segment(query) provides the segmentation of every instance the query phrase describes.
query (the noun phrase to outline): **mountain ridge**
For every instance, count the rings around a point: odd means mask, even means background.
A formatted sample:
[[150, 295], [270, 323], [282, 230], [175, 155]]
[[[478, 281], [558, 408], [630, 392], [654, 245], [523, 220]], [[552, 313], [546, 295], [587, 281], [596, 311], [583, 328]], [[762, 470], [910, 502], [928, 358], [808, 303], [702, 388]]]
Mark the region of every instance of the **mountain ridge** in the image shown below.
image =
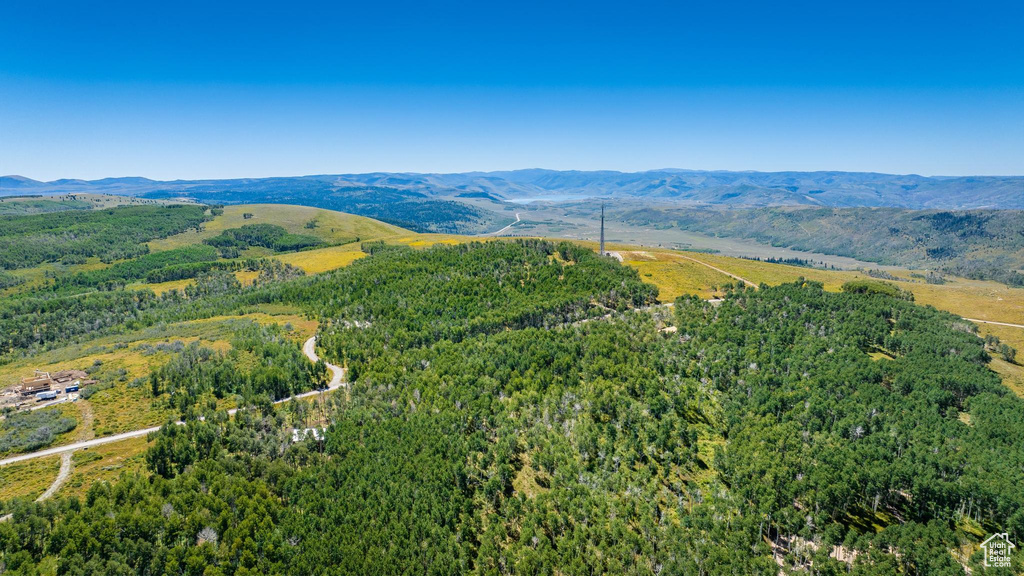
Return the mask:
[[663, 169], [638, 172], [527, 169], [506, 171], [450, 173], [383, 172], [252, 178], [159, 181], [141, 177], [106, 178], [95, 180], [66, 179], [44, 182], [16, 175], [0, 177], [0, 196], [27, 191], [43, 194], [66, 194], [96, 192], [143, 196], [152, 193], [179, 194], [258, 191], [262, 193], [291, 192], [294, 188], [330, 190], [375, 187], [419, 192], [427, 196], [450, 196], [470, 192], [486, 193], [507, 201], [540, 201], [561, 202], [596, 198], [648, 199], [662, 204], [752, 206], [900, 207], [914, 209], [1024, 209], [1024, 176], [929, 176], [837, 171], [783, 171], [777, 172]]

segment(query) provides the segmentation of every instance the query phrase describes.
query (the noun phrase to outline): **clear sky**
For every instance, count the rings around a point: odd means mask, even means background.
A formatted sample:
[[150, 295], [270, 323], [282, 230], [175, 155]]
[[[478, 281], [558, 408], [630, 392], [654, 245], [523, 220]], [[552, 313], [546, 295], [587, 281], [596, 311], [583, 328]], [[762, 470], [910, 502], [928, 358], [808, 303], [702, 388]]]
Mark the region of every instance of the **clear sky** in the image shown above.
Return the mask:
[[61, 2], [12, 0], [0, 3], [0, 174], [19, 174], [38, 179], [143, 176], [162, 179], [274, 176], [373, 171], [444, 172], [525, 168], [645, 170], [664, 167], [745, 170], [852, 170], [927, 174], [1024, 174], [1024, 9], [1021, 2], [784, 1], [616, 2], [333, 2]]

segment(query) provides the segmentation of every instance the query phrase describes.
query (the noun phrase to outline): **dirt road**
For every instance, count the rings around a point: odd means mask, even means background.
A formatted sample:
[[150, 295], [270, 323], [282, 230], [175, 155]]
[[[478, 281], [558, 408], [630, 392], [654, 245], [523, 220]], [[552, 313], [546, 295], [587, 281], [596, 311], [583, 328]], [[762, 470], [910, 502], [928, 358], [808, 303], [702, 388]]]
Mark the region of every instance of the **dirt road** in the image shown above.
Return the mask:
[[[68, 473], [70, 473], [70, 454], [76, 450], [98, 446], [144, 436], [159, 430], [161, 426], [155, 426], [100, 438], [87, 440], [25, 454], [10, 457], [0, 461], [0, 466], [7, 465], [28, 460], [58, 454], [66, 454], [68, 458]], [[341, 367], [325, 362], [327, 368], [333, 374], [326, 390], [315, 390], [278, 400], [274, 404], [282, 404], [293, 400], [307, 398], [345, 386], [344, 377], [346, 372]], [[319, 358], [315, 350], [315, 344], [316, 336], [308, 339], [303, 346], [303, 354], [313, 363], [319, 362]], [[238, 409], [231, 409], [227, 412], [231, 415], [236, 413]], [[62, 472], [64, 469], [64, 464], [62, 459]], [[51, 485], [51, 490], [56, 491]]]
[[969, 318], [964, 318], [964, 319], [972, 322], [988, 324], [1003, 326], [1011, 327], [1020, 328], [1024, 329], [1024, 325], [994, 321], [985, 320]]
[[697, 259], [680, 254], [674, 254], [674, 256], [688, 260], [702, 265], [725, 275], [731, 277], [744, 283], [749, 286], [757, 288], [756, 284], [746, 279], [722, 269]]
[[482, 234], [482, 236], [498, 236], [506, 232], [510, 229], [516, 224], [520, 222], [520, 213], [515, 213], [516, 218], [515, 222], [514, 222], [495, 232], [491, 233]]

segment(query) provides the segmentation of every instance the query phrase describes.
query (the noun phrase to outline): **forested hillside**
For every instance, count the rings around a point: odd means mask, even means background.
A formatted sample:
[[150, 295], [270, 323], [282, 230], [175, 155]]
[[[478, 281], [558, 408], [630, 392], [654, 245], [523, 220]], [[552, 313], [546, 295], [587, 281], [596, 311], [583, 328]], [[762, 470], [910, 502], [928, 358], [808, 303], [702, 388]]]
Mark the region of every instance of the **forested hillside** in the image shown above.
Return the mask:
[[478, 197], [482, 194], [504, 199], [542, 199], [554, 197], [582, 200], [591, 198], [628, 199], [680, 205], [787, 206], [886, 206], [919, 209], [974, 209], [979, 208], [1024, 209], [1024, 178], [1017, 176], [924, 177], [919, 175], [832, 171], [801, 172], [795, 171], [775, 172], [667, 169], [638, 172], [526, 169], [507, 171], [455, 173], [373, 173], [221, 180], [157, 181], [141, 178], [110, 178], [94, 181], [72, 180], [41, 182], [21, 177], [0, 177], [0, 187], [20, 193], [40, 194], [96, 192], [131, 195], [158, 195], [172, 198], [191, 194], [206, 195], [214, 202], [225, 201], [216, 194], [238, 196], [243, 199], [276, 197], [275, 202], [284, 202], [318, 190], [324, 196], [327, 190], [381, 190], [425, 196]]
[[283, 252], [313, 248], [326, 244], [317, 237], [307, 235], [291, 234], [280, 226], [269, 224], [250, 224], [234, 229], [226, 230], [216, 237], [206, 239], [204, 243], [217, 248], [226, 257], [237, 256], [242, 249], [257, 246], [271, 249], [277, 252]]
[[224, 204], [278, 203], [310, 206], [360, 215], [419, 232], [473, 234], [498, 229], [510, 222], [497, 219], [492, 213], [478, 209], [463, 202], [433, 197], [419, 192], [384, 186], [364, 186], [338, 185], [332, 177], [313, 177], [294, 179], [273, 179], [193, 185], [184, 190], [157, 190], [144, 193], [144, 197], [160, 199], [186, 196], [201, 202]]
[[138, 256], [148, 252], [145, 242], [179, 233], [199, 226], [208, 218], [205, 205], [173, 205], [169, 206], [133, 206], [97, 211], [68, 211], [26, 216], [0, 216], [0, 268], [7, 269], [25, 268], [46, 262], [83, 263], [88, 257], [97, 257], [106, 262]]
[[[574, 245], [520, 240], [417, 249], [367, 242], [367, 257], [334, 272], [243, 287], [218, 283], [214, 289], [147, 298], [125, 291], [88, 293], [81, 304], [49, 311], [46, 299], [29, 299], [0, 313], [1, 326], [26, 340], [8, 340], [7, 354], [75, 337], [75, 333], [31, 333], [16, 327], [29, 308], [102, 331], [242, 312], [264, 305], [297, 306], [319, 321], [323, 357], [349, 369], [350, 388], [335, 393], [315, 416], [301, 402], [274, 408], [272, 399], [323, 384], [323, 366], [306, 363], [278, 328], [241, 328], [228, 353], [193, 345], [181, 349], [145, 382], [155, 402], [171, 402], [184, 425], [166, 424], [146, 454], [146, 470], [90, 487], [84, 500], [62, 498], [37, 505], [20, 499], [2, 504], [12, 520], [0, 524], [0, 559], [11, 574], [32, 574], [41, 568], [68, 574], [766, 574], [810, 569], [819, 574], [964, 574], [964, 565], [982, 571], [976, 544], [987, 534], [1006, 531], [1017, 542], [1024, 534], [1024, 401], [1009, 394], [987, 366], [988, 354], [970, 325], [953, 316], [875, 291], [831, 293], [808, 281], [758, 289], [727, 287], [723, 303], [681, 297], [673, 307], [653, 305], [658, 293], [633, 270]], [[293, 441], [290, 427], [306, 428], [311, 421], [327, 426], [324, 438]], [[230, 419], [216, 401], [230, 396], [243, 409]]]
[[12, 196], [0, 197], [0, 215], [24, 215], [66, 211], [73, 210], [88, 210], [94, 208], [90, 202], [70, 196], [61, 196], [54, 199], [36, 195], [27, 195], [25, 196]]
[[1013, 286], [1024, 286], [1024, 212], [1017, 210], [915, 211], [892, 208], [768, 208], [723, 210], [707, 208], [679, 209], [646, 208], [623, 212], [623, 219], [632, 225], [661, 227], [670, 226], [717, 236], [748, 238], [769, 244], [807, 251], [851, 257], [862, 260], [919, 269], [939, 270], [962, 277], [997, 280]]

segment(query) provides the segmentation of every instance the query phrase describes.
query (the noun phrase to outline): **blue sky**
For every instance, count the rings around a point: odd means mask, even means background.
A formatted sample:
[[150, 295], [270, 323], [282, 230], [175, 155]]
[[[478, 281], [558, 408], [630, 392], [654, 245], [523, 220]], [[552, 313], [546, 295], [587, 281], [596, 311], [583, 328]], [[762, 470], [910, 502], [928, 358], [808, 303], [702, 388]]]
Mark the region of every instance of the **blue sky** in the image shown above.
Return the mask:
[[745, 170], [853, 170], [929, 174], [1024, 174], [1024, 7], [1011, 2], [736, 2], [482, 2], [248, 3], [42, 2], [0, 3], [0, 172], [42, 179], [139, 175], [162, 179], [236, 177], [379, 171], [443, 172], [524, 168], [645, 170], [664, 167]]

